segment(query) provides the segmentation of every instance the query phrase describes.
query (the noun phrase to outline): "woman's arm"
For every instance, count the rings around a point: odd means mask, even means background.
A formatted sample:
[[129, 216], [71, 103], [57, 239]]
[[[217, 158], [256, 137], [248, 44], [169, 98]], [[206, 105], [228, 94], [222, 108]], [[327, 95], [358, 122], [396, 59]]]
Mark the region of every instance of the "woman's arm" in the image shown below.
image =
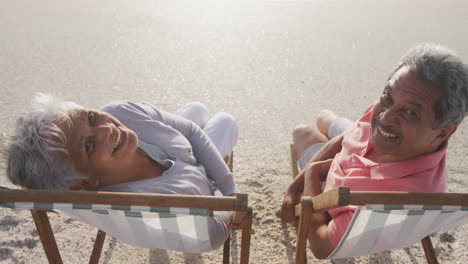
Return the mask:
[[[184, 118], [171, 113], [159, 110], [151, 104], [145, 103], [120, 102], [105, 106], [103, 110], [113, 115], [117, 118], [125, 125], [134, 130], [138, 130], [140, 139], [145, 141], [145, 138], [152, 138], [159, 147], [164, 150], [173, 149], [179, 154], [179, 158], [186, 156], [190, 157], [193, 150], [193, 155], [198, 163], [204, 167], [208, 177], [214, 181], [214, 185], [225, 195], [230, 195], [238, 192], [233, 176], [226, 164], [214, 145], [204, 131], [194, 123]], [[183, 146], [191, 146], [190, 150]], [[156, 138], [153, 133], [159, 133]]]

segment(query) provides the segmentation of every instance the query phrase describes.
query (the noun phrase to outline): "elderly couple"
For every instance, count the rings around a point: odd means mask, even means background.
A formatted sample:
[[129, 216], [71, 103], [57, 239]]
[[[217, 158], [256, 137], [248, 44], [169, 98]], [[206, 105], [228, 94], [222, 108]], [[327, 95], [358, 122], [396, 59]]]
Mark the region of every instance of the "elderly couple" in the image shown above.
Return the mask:
[[[213, 195], [216, 187], [224, 196], [238, 193], [233, 176], [226, 165], [237, 139], [237, 126], [233, 117], [225, 113], [219, 113], [211, 117], [203, 104], [191, 103], [175, 114], [162, 111], [147, 103], [114, 102], [104, 106], [99, 110], [88, 109], [74, 103], [59, 101], [48, 95], [37, 95], [33, 110], [18, 117], [15, 129], [1, 139], [1, 155], [6, 161], [8, 178], [13, 183], [29, 189], [52, 189], [56, 188], [199, 195]], [[293, 206], [299, 202], [301, 194], [314, 196], [337, 186], [347, 186], [354, 190], [373, 190], [429, 192], [445, 192], [447, 172], [445, 163], [448, 140], [468, 112], [468, 67], [448, 49], [438, 45], [426, 44], [410, 49], [389, 77], [379, 98], [368, 107], [356, 123], [340, 117], [325, 109], [318, 114], [316, 129], [302, 124], [295, 128], [292, 135], [302, 171], [289, 186], [284, 196], [280, 217], [290, 223], [294, 223]], [[337, 246], [353, 215], [353, 209], [347, 207], [313, 215], [309, 234], [310, 246], [316, 258], [325, 258]], [[229, 215], [215, 214], [209, 227], [213, 246], [220, 246], [228, 235]]]

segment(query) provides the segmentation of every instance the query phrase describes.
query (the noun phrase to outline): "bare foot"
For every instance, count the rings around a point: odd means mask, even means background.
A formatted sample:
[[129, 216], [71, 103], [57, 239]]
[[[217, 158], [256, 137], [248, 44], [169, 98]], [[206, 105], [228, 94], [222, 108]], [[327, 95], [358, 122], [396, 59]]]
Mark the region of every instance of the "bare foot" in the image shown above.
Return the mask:
[[338, 118], [339, 116], [334, 113], [334, 112], [330, 110], [325, 109], [320, 111], [317, 117], [316, 125], [318, 130], [323, 134], [328, 137], [328, 131], [330, 126], [332, 122]]

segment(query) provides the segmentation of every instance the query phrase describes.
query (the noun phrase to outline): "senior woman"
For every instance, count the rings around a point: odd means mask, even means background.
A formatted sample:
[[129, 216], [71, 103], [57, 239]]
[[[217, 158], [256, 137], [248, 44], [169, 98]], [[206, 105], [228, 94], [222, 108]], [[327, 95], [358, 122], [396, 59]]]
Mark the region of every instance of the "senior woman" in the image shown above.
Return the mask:
[[[112, 191], [199, 195], [213, 195], [216, 188], [224, 195], [231, 195], [238, 192], [233, 177], [226, 164], [237, 140], [238, 127], [233, 117], [225, 113], [218, 113], [210, 118], [206, 106], [200, 103], [192, 103], [182, 108], [176, 115], [160, 110], [148, 103], [136, 103], [127, 101], [115, 102], [105, 105], [99, 110], [87, 109], [75, 103], [61, 101], [49, 95], [38, 94], [33, 101], [33, 110], [23, 114], [17, 119], [16, 126], [10, 135], [2, 138], [1, 155], [7, 162], [7, 176], [12, 183], [30, 189], [88, 189]], [[227, 224], [230, 220], [230, 215], [219, 211], [210, 221], [210, 238], [213, 249], [220, 246], [229, 234]]]

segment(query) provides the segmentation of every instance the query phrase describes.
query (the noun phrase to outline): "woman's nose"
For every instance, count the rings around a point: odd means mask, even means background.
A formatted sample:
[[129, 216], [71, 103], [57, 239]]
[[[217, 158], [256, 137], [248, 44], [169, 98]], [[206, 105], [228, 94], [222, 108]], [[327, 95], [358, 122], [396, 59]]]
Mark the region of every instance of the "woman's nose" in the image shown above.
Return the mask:
[[112, 133], [112, 128], [110, 123], [104, 123], [106, 124], [102, 124], [95, 127], [95, 136], [96, 138], [106, 140]]

